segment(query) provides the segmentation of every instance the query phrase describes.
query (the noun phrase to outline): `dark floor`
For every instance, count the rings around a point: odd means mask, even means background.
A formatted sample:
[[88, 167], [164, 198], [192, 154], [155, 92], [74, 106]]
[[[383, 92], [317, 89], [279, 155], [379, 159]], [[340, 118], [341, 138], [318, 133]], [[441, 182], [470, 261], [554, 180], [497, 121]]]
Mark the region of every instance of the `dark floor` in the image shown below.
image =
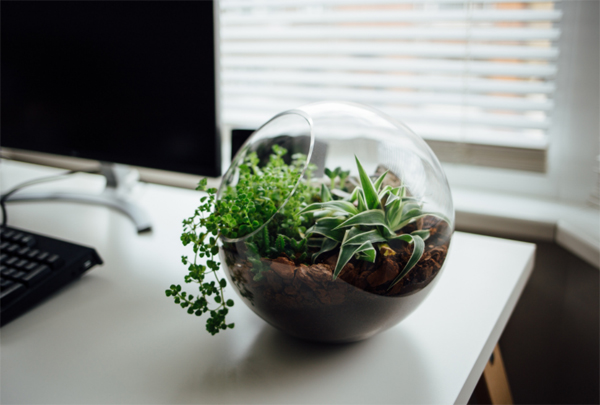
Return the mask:
[[600, 404], [600, 271], [554, 243], [537, 242], [536, 264], [530, 279], [500, 340], [500, 345], [515, 404]]

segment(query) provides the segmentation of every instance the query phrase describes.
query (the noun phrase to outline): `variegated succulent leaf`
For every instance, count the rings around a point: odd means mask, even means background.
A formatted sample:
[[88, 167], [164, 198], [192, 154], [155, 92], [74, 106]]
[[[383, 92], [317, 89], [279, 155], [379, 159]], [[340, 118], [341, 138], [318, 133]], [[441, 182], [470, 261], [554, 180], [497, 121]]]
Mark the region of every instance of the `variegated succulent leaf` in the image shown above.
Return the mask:
[[388, 174], [389, 170], [387, 170], [375, 181], [374, 185], [373, 183], [376, 192], [380, 189], [387, 174]]
[[336, 212], [340, 212], [344, 214], [349, 214], [354, 215], [358, 213], [358, 209], [351, 203], [347, 201], [341, 200], [336, 200], [332, 201], [311, 204], [301, 210], [300, 213], [304, 213], [322, 210], [332, 210]]
[[334, 249], [338, 246], [340, 242], [334, 240], [329, 238], [325, 238], [322, 243], [319, 251], [312, 255], [312, 261], [314, 262], [321, 254], [325, 253]]
[[409, 243], [413, 245], [413, 250], [409, 259], [405, 266], [402, 270], [391, 283], [387, 290], [389, 290], [406, 276], [419, 261], [423, 255], [425, 246], [423, 239], [418, 235], [410, 235], [404, 234], [403, 237], [409, 237], [401, 239], [409, 241], [405, 239], [412, 239]]
[[374, 209], [378, 208], [380, 204], [378, 196], [377, 190], [374, 185], [370, 178], [365, 171], [357, 157], [355, 156], [357, 166], [359, 173], [359, 177], [361, 185], [362, 191], [363, 191], [366, 203], [368, 209]]
[[327, 202], [332, 201], [332, 196], [328, 187], [324, 184], [323, 185], [322, 183], [320, 192], [321, 202]]
[[[373, 257], [373, 262], [375, 257], [375, 249], [371, 243], [372, 242], [366, 242], [361, 245], [342, 245], [336, 266], [333, 273], [333, 280], [335, 280], [339, 275], [344, 267], [353, 256], [361, 253], [368, 254], [368, 257]], [[366, 253], [371, 250], [374, 253]], [[350, 231], [346, 231], [347, 233]]]

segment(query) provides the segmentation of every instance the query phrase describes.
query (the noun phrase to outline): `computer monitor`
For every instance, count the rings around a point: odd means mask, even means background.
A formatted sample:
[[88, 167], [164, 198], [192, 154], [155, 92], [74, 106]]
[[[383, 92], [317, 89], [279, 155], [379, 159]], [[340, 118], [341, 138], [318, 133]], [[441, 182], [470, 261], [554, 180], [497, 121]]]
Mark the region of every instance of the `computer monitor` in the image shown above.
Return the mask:
[[[40, 152], [205, 176], [216, 177], [221, 174], [220, 139], [217, 121], [215, 32], [214, 5], [212, 1], [2, 1], [1, 26], [1, 146], [17, 150]], [[8, 201], [63, 199], [107, 205], [121, 210], [133, 219], [139, 231], [150, 230], [149, 220], [140, 217], [140, 211], [124, 200], [114, 197], [120, 173], [103, 164], [109, 192], [101, 196], [50, 194], [12, 195]]]
[[220, 146], [216, 115], [215, 88], [215, 48], [213, 1], [3, 1], [1, 17], [1, 145], [7, 147], [215, 177], [220, 175]]

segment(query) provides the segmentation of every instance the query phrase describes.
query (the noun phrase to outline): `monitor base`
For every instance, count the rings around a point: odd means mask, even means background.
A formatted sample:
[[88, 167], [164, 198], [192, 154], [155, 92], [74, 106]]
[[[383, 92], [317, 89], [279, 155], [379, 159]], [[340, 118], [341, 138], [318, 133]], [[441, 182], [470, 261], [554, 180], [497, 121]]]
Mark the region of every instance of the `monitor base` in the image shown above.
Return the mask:
[[138, 233], [148, 232], [152, 229], [150, 218], [146, 212], [139, 206], [126, 200], [123, 196], [127, 194], [131, 188], [131, 181], [125, 181], [133, 169], [126, 166], [102, 162], [100, 172], [106, 179], [106, 187], [100, 195], [77, 193], [52, 192], [16, 193], [8, 197], [6, 202], [30, 201], [42, 201], [53, 200], [68, 201], [106, 206], [119, 211], [128, 216], [134, 224]]

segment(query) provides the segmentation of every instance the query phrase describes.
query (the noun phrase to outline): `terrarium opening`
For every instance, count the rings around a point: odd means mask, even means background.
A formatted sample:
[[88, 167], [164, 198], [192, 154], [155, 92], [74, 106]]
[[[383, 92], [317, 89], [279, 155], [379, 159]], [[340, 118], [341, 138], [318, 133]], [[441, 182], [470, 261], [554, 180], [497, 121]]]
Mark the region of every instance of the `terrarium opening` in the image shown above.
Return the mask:
[[[234, 158], [231, 165], [224, 176], [217, 194], [217, 199], [221, 200], [226, 193], [231, 194], [247, 172], [252, 171], [261, 175], [272, 176], [265, 179], [270, 185], [275, 186], [278, 180], [282, 186], [281, 191], [277, 196], [276, 208], [268, 218], [255, 229], [250, 232], [234, 237], [220, 236], [224, 242], [235, 243], [251, 238], [258, 233], [279, 213], [283, 210], [290, 198], [296, 190], [302, 178], [307, 175], [311, 176], [315, 173], [306, 173], [309, 166], [313, 168], [321, 167], [321, 173], [316, 175], [323, 175], [323, 165], [312, 162], [314, 145], [315, 144], [311, 120], [304, 112], [292, 110], [279, 114], [260, 127], [243, 145]], [[280, 157], [283, 164], [295, 169], [294, 173], [286, 173], [280, 170], [274, 170], [268, 171], [274, 157]], [[273, 195], [269, 195], [268, 199], [273, 200]], [[268, 172], [261, 173], [266, 167]]]

